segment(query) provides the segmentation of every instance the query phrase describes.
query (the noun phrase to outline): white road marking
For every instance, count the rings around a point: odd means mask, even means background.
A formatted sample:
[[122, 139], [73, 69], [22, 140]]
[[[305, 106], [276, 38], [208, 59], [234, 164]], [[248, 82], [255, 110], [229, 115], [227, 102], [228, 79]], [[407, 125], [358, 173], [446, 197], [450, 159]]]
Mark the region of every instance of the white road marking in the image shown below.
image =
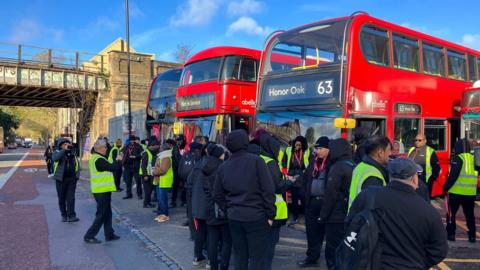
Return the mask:
[[4, 188], [3, 187], [14, 173], [15, 173], [18, 168], [20, 164], [25, 158], [29, 153], [30, 152], [26, 152], [20, 160], [16, 162], [16, 164], [5, 174], [0, 177], [0, 189]]

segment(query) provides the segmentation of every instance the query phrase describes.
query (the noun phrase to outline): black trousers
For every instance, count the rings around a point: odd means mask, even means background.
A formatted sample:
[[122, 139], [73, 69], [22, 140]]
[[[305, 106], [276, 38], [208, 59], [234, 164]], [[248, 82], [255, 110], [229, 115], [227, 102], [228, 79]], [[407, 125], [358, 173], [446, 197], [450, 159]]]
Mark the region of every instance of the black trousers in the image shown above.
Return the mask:
[[[228, 224], [221, 225], [207, 225], [208, 251], [208, 257], [210, 264], [211, 270], [227, 270], [229, 266], [230, 257], [231, 257], [232, 244], [232, 240]], [[221, 251], [221, 261], [219, 262], [218, 258], [218, 254], [219, 248]]]
[[325, 237], [326, 243], [325, 252], [326, 264], [329, 270], [334, 270], [336, 263], [335, 257], [337, 248], [340, 244], [343, 238], [344, 234], [344, 223], [326, 223], [325, 226]]
[[229, 224], [232, 237], [232, 242], [234, 254], [234, 266], [235, 270], [260, 270], [265, 269], [265, 260], [268, 235], [270, 230], [270, 226], [265, 218], [260, 220], [251, 222], [243, 222], [230, 220]]
[[143, 205], [145, 206], [151, 203], [151, 195], [154, 188], [153, 183], [153, 176], [148, 176], [148, 179], [146, 180], [145, 181], [144, 176], [142, 176], [142, 181], [144, 192], [144, 198]]
[[468, 236], [471, 238], [475, 238], [476, 234], [476, 229], [474, 212], [475, 204], [475, 196], [469, 196], [453, 194], [448, 194], [448, 204], [449, 208], [447, 212], [447, 223], [446, 228], [448, 236], [455, 236], [456, 230], [456, 215], [458, 210], [460, 206], [462, 206], [464, 215], [466, 220], [466, 224], [468, 229]]
[[47, 159], [46, 161], [48, 174], [51, 175], [49, 174], [53, 174], [53, 164], [54, 164], [52, 160], [51, 159]]
[[132, 196], [132, 185], [134, 179], [136, 183], [136, 190], [137, 196], [142, 196], [142, 185], [138, 170], [134, 168], [129, 167], [125, 167], [123, 172], [124, 176], [124, 180], [126, 184], [126, 195], [128, 196]]
[[298, 219], [301, 212], [303, 212], [305, 203], [303, 189], [300, 187], [293, 187], [291, 191], [291, 198], [292, 202], [290, 207], [290, 211], [292, 215], [293, 220], [297, 220]]
[[75, 208], [75, 193], [77, 181], [74, 177], [63, 178], [63, 181], [56, 181], [56, 188], [58, 199], [59, 208], [61, 213], [62, 217], [76, 217]]
[[280, 226], [272, 226], [268, 234], [267, 245], [265, 260], [265, 269], [268, 270], [272, 269], [272, 262], [274, 257], [276, 244], [279, 242]]
[[184, 181], [182, 180], [178, 177], [174, 177], [174, 179], [172, 189], [172, 193], [171, 202], [176, 204], [178, 196], [179, 191], [181, 191], [181, 195], [180, 200], [181, 198], [181, 203], [184, 204], [186, 203], [186, 192], [184, 186]]
[[95, 199], [97, 203], [97, 210], [95, 216], [94, 222], [90, 227], [84, 237], [87, 238], [91, 238], [95, 237], [98, 233], [103, 224], [105, 238], [109, 238], [113, 236], [114, 232], [112, 225], [112, 221], [111, 198], [111, 192], [107, 192], [105, 193], [99, 193], [93, 194]]
[[310, 262], [317, 262], [320, 257], [321, 251], [322, 246], [325, 234], [325, 225], [318, 223], [318, 220], [323, 203], [323, 200], [316, 197], [311, 197], [310, 202], [305, 211], [305, 220], [307, 240], [307, 245], [308, 245], [306, 254], [307, 256], [306, 260]]
[[113, 173], [115, 185], [116, 185], [117, 190], [119, 190], [121, 184], [122, 172], [123, 171], [121, 167], [118, 170]]
[[195, 224], [194, 247], [194, 255], [198, 260], [202, 260], [206, 258], [204, 256], [202, 252], [202, 251], [205, 245], [207, 237], [207, 228], [206, 221], [201, 219], [195, 219]]
[[189, 193], [188, 195], [187, 193], [186, 211], [189, 228], [190, 233], [190, 237], [191, 239], [195, 239], [195, 229], [194, 222], [192, 214], [192, 208], [191, 193]]

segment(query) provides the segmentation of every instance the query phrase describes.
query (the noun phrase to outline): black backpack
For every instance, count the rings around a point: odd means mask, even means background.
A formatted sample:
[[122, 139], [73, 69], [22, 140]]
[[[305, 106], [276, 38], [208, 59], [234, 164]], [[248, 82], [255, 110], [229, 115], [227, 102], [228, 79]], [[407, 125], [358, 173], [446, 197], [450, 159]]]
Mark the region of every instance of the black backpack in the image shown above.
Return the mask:
[[186, 181], [190, 173], [192, 172], [196, 162], [194, 154], [190, 152], [183, 155], [180, 161], [180, 163], [178, 167], [178, 175], [182, 180]]
[[345, 235], [336, 252], [336, 269], [339, 270], [358, 270], [356, 269], [368, 270], [380, 269], [382, 247], [381, 244], [381, 233], [377, 221], [382, 215], [381, 210], [374, 207], [376, 194], [367, 197], [367, 207], [363, 210], [355, 215], [347, 225]]

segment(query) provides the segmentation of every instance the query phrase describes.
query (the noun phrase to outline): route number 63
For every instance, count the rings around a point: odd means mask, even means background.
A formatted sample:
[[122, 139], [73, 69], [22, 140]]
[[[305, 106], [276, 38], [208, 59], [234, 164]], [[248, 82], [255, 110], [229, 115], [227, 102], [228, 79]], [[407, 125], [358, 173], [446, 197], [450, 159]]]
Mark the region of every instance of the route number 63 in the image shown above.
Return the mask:
[[331, 94], [333, 91], [333, 80], [323, 80], [318, 82], [317, 90], [318, 94], [322, 95], [327, 94]]

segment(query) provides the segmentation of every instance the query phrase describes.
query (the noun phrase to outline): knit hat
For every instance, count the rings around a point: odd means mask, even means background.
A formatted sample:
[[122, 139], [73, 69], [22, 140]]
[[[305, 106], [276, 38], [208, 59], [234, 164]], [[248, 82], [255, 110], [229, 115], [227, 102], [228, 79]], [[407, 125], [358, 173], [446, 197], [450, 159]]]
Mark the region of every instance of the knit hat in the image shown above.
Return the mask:
[[148, 146], [155, 146], [159, 145], [159, 141], [154, 137], [151, 137], [149, 141], [148, 142]]
[[202, 144], [196, 142], [192, 142], [191, 144], [190, 142], [190, 149], [191, 151], [196, 150], [202, 150], [203, 146]]
[[316, 148], [328, 148], [326, 149], [330, 148], [328, 146], [329, 142], [329, 138], [325, 136], [322, 136], [318, 138], [314, 146]]
[[217, 158], [220, 158], [224, 152], [223, 148], [220, 147], [213, 143], [212, 143], [207, 146], [207, 152], [209, 156], [213, 156]]

